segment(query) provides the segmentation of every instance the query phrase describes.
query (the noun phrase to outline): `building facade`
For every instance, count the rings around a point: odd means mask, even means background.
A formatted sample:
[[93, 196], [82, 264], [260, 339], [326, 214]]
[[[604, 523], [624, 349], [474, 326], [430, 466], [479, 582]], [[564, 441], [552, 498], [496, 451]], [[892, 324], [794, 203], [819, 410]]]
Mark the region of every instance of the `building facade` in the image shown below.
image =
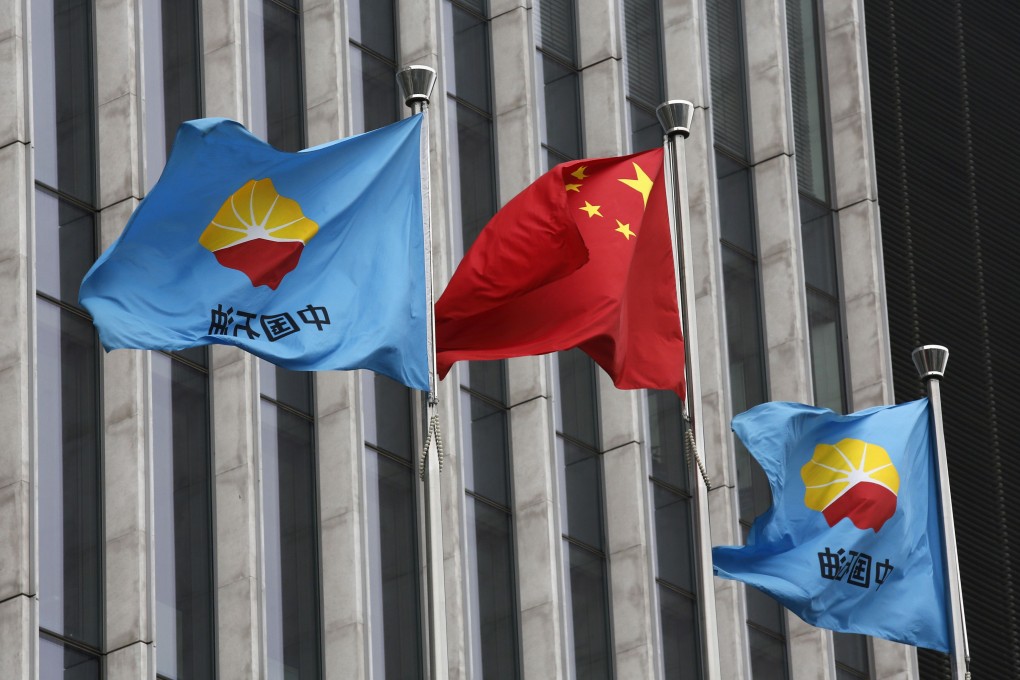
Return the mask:
[[[417, 475], [422, 396], [368, 372], [291, 373], [224, 345], [173, 353], [101, 350], [89, 317], [76, 301], [79, 281], [157, 179], [180, 121], [205, 115], [234, 118], [279, 149], [295, 150], [379, 127], [407, 115], [394, 75], [403, 64], [427, 64], [439, 73], [430, 108], [432, 254], [439, 291], [492, 213], [551, 166], [564, 160], [629, 153], [663, 143], [654, 108], [666, 99], [688, 99], [697, 107], [686, 153], [694, 279], [702, 411], [697, 437], [708, 467], [711, 543], [736, 544], [769, 501], [765, 477], [729, 433], [730, 416], [765, 400], [798, 400], [848, 411], [894, 401], [861, 0], [103, 0], [0, 0], [0, 186], [3, 280], [0, 389], [0, 675], [25, 679], [426, 678], [430, 662], [425, 610], [423, 491]], [[450, 678], [695, 678], [766, 679], [918, 678], [916, 651], [901, 645], [814, 629], [757, 592], [727, 580], [702, 588], [696, 574], [694, 474], [682, 450], [679, 401], [673, 394], [619, 390], [584, 354], [573, 352], [457, 366], [438, 388], [446, 457], [441, 479], [448, 668]]]

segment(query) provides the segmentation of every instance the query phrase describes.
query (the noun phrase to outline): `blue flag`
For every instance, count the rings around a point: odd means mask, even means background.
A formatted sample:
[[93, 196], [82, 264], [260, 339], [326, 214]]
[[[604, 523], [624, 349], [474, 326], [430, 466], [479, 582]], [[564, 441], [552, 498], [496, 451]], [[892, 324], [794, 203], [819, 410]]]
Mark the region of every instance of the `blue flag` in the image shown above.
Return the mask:
[[949, 648], [949, 629], [935, 465], [927, 398], [902, 405], [879, 407], [844, 416], [825, 409], [798, 404], [777, 402], [762, 404], [734, 418], [733, 429], [769, 476], [773, 506], [753, 523], [746, 546], [713, 548], [714, 569], [717, 576], [743, 581], [767, 593], [811, 624], [842, 632], [860, 633], [946, 652]]
[[104, 347], [175, 350], [213, 343], [235, 345], [283, 367], [296, 370], [370, 369], [417, 389], [428, 390], [426, 311], [421, 166], [421, 114], [378, 130], [295, 153], [277, 151], [231, 120], [210, 118], [186, 122], [181, 127], [161, 179], [133, 213], [119, 239], [96, 261], [80, 288], [80, 303], [92, 314]]

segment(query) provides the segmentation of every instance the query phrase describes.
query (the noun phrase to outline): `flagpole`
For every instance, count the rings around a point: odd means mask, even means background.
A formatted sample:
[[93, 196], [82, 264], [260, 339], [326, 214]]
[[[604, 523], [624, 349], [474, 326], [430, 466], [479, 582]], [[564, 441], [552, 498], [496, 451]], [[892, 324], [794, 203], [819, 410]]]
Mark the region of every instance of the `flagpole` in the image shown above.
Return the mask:
[[952, 505], [943, 423], [940, 390], [940, 381], [944, 374], [948, 358], [948, 348], [938, 345], [924, 345], [913, 350], [912, 357], [920, 377], [926, 384], [934, 428], [938, 467], [939, 491], [943, 539], [943, 556], [946, 570], [947, 592], [951, 608], [952, 664], [954, 680], [969, 680], [970, 655], [968, 646]]
[[429, 393], [427, 399], [425, 446], [421, 463], [422, 480], [425, 488], [427, 615], [429, 645], [428, 652], [431, 680], [446, 680], [448, 676], [445, 585], [444, 575], [441, 488], [442, 445], [438, 429], [433, 273], [431, 220], [428, 111], [430, 95], [437, 78], [435, 70], [425, 65], [410, 65], [399, 70], [397, 76], [407, 104], [413, 114], [423, 113], [421, 158], [425, 271], [428, 369], [429, 377]]
[[664, 132], [665, 166], [672, 251], [681, 325], [685, 342], [686, 397], [684, 405], [685, 446], [689, 447], [688, 456], [698, 464], [693, 468], [689, 464], [688, 471], [693, 486], [695, 506], [694, 536], [698, 559], [694, 559], [699, 590], [698, 600], [704, 673], [707, 680], [719, 680], [721, 675], [714, 592], [709, 520], [708, 481], [694, 443], [700, 424], [701, 405], [696, 316], [688, 295], [694, 286], [693, 270], [689, 265], [692, 251], [686, 181], [685, 140], [689, 135], [694, 111], [693, 103], [682, 100], [670, 100], [660, 105], [655, 112]]

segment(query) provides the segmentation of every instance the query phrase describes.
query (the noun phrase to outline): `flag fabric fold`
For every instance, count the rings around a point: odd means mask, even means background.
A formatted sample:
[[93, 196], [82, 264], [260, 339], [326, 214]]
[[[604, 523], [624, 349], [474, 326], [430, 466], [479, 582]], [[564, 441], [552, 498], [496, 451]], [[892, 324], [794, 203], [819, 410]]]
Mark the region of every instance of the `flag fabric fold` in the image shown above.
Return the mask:
[[949, 650], [949, 628], [935, 463], [927, 398], [899, 405], [879, 407], [844, 416], [825, 409], [790, 403], [764, 403], [734, 418], [733, 429], [768, 474], [773, 506], [753, 523], [746, 545], [713, 548], [714, 569], [717, 576], [743, 581], [766, 592], [810, 624], [838, 631], [864, 634], [945, 652]]
[[236, 122], [212, 118], [183, 123], [161, 178], [130, 218], [120, 237], [96, 262], [82, 281], [79, 301], [93, 316], [104, 348], [179, 350], [212, 343], [235, 345], [276, 364], [293, 370], [371, 369], [417, 389], [428, 390], [426, 312], [421, 167], [421, 114], [378, 130], [295, 153], [280, 152], [258, 139]]
[[589, 159], [561, 163], [526, 188], [493, 217], [466, 254], [436, 305], [437, 362], [440, 375], [445, 376], [455, 361], [498, 359], [547, 353], [579, 347], [604, 368], [619, 388], [651, 388], [672, 390], [685, 398], [684, 347], [680, 326], [663, 168], [662, 148], [621, 157]]

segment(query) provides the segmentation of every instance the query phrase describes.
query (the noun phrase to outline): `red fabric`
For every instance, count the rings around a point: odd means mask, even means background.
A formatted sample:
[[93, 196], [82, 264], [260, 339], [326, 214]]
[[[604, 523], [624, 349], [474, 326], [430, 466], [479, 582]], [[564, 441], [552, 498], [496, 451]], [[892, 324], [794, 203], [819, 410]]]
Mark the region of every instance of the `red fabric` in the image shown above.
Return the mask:
[[[579, 347], [607, 371], [618, 388], [666, 388], [685, 398], [684, 345], [680, 327], [665, 189], [662, 148], [623, 157], [573, 161], [556, 166], [519, 194], [492, 218], [466, 255], [436, 305], [437, 359], [441, 378], [456, 361], [497, 359], [542, 354]], [[646, 204], [641, 191], [620, 181], [639, 178], [636, 163], [652, 183]], [[584, 210], [586, 203], [599, 208], [600, 216]], [[628, 225], [633, 235], [628, 240], [621, 225]]]

